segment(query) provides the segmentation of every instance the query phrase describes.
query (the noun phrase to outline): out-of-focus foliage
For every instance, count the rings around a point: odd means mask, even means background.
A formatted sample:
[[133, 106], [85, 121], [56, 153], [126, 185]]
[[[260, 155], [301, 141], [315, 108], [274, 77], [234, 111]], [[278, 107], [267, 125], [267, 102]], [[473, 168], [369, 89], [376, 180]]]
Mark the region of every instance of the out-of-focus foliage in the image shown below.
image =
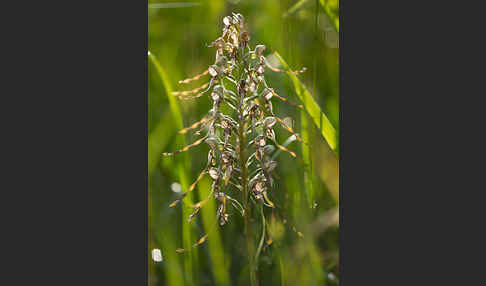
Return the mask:
[[[291, 13], [287, 12], [299, 1], [255, 0], [211, 0], [207, 1], [149, 1], [149, 33], [148, 46], [151, 53], [158, 61], [165, 75], [161, 74], [153, 62], [149, 61], [148, 74], [149, 186], [149, 285], [249, 285], [249, 278], [243, 231], [243, 220], [240, 215], [234, 214], [229, 224], [213, 229], [206, 242], [189, 253], [177, 254], [176, 249], [195, 241], [212, 227], [216, 206], [211, 204], [188, 225], [187, 220], [187, 202], [173, 208], [167, 207], [197, 176], [206, 163], [208, 147], [201, 145], [183, 154], [161, 160], [161, 153], [179, 149], [183, 142], [193, 142], [195, 138], [192, 134], [181, 135], [176, 132], [180, 127], [174, 107], [166, 90], [188, 90], [202, 85], [205, 81], [201, 80], [189, 85], [179, 85], [177, 81], [198, 74], [214, 62], [214, 48], [205, 47], [221, 34], [222, 18], [234, 11], [244, 15], [251, 35], [250, 45], [264, 44], [267, 48], [266, 55], [274, 66], [282, 68], [272, 51], [277, 51], [293, 71], [307, 66], [307, 71], [298, 77], [339, 135], [339, 47], [336, 20], [338, 16], [337, 1], [310, 0]], [[276, 102], [274, 106], [275, 113], [289, 115], [285, 122], [291, 122], [293, 129], [305, 136], [309, 144], [308, 151], [295, 141], [286, 146], [306, 160], [306, 166], [288, 156], [279, 155], [278, 180], [273, 196], [276, 210], [265, 210], [267, 232], [272, 236], [272, 243], [264, 246], [259, 257], [259, 285], [338, 285], [339, 276], [338, 211], [338, 158], [309, 117], [292, 106]], [[211, 107], [211, 100], [204, 96], [198, 99], [176, 102], [185, 127], [203, 117]], [[266, 71], [267, 82], [282, 96], [296, 103], [301, 103], [291, 78], [286, 74]], [[207, 196], [210, 183], [204, 178], [193, 193], [195, 202]], [[154, 247], [162, 250], [162, 262], [153, 262], [150, 252]], [[276, 130], [278, 140], [283, 142], [290, 136], [284, 129]], [[261, 234], [261, 224], [255, 223], [254, 234]], [[306, 129], [301, 131], [301, 123]]]
[[285, 60], [277, 53], [279, 52], [274, 52], [274, 54], [283, 66], [284, 70], [286, 70], [294, 85], [297, 96], [302, 101], [304, 108], [307, 113], [312, 119], [314, 123], [319, 129], [322, 135], [327, 141], [332, 150], [336, 150], [337, 146], [337, 137], [336, 132], [334, 128], [329, 121], [327, 117], [321, 110], [307, 89], [289, 67]]

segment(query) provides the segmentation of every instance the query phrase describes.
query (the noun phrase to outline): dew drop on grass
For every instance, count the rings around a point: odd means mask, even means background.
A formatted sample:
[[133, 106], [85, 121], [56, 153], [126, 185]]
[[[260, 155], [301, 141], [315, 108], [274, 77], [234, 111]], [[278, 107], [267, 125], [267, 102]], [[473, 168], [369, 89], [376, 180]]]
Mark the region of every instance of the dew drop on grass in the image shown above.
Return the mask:
[[153, 249], [151, 253], [152, 254], [152, 258], [154, 262], [161, 262], [163, 259], [161, 252], [161, 250], [159, 249]]
[[181, 185], [179, 183], [175, 182], [171, 184], [171, 190], [176, 193], [180, 193], [181, 191]]

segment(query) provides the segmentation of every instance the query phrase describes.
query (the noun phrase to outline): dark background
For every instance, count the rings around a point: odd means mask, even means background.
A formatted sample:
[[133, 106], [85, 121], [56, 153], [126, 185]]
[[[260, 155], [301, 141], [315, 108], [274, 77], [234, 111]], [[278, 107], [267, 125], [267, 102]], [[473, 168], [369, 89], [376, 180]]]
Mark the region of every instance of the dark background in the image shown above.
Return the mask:
[[[147, 281], [147, 192], [146, 123], [148, 8], [145, 2], [102, 2], [68, 4], [64, 2], [22, 3], [2, 9], [4, 25], [2, 100], [3, 153], [2, 200], [2, 235], [3, 285], [47, 284], [54, 285], [145, 285]], [[474, 41], [482, 31], [468, 32], [479, 26], [470, 14], [482, 10], [456, 6], [387, 2], [354, 2], [345, 4], [340, 0], [340, 82], [340, 285], [434, 285], [441, 279], [444, 285], [472, 285], [481, 280], [481, 264], [469, 256], [481, 258], [481, 222], [481, 201], [472, 194], [481, 192], [480, 171], [466, 160], [480, 161], [483, 156], [473, 153], [479, 141], [471, 138], [477, 131], [481, 106], [470, 99], [454, 100], [470, 94], [480, 98], [483, 90], [471, 82], [478, 77], [468, 65], [481, 65], [482, 57], [469, 51], [482, 46]], [[140, 94], [131, 98], [126, 94]]]

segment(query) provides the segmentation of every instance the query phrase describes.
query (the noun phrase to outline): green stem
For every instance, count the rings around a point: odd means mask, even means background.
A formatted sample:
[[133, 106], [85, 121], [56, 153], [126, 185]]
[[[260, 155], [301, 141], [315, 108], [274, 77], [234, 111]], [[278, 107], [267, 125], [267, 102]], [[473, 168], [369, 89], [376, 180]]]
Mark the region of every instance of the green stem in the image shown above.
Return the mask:
[[257, 251], [255, 256], [255, 260], [257, 264], [256, 266], [258, 270], [258, 261], [264, 241], [265, 235], [265, 218], [263, 208], [263, 204], [264, 203], [260, 204], [260, 208], [262, 221], [262, 234]]
[[244, 225], [245, 233], [247, 244], [247, 250], [249, 263], [250, 285], [253, 286], [258, 286], [258, 282], [254, 259], [253, 255], [254, 251], [254, 244], [253, 237], [251, 233], [250, 222], [250, 209], [248, 205], [248, 200], [249, 194], [247, 180], [246, 151], [244, 123], [243, 109], [243, 105], [244, 93], [240, 97], [240, 102], [238, 107], [239, 123], [238, 133], [239, 145], [239, 158], [241, 173], [242, 197], [243, 206], [244, 210]]

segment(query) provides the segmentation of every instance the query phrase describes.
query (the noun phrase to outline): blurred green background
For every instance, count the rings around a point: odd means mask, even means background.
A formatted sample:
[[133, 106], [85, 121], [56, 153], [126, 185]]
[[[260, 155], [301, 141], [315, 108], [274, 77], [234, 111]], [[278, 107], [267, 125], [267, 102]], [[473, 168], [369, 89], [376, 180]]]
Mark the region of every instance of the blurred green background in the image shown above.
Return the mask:
[[[319, 0], [296, 1], [258, 0], [214, 0], [210, 1], [149, 1], [148, 18], [149, 23], [148, 46], [150, 53], [160, 64], [159, 68], [150, 60], [148, 64], [149, 204], [149, 251], [155, 248], [161, 249], [163, 260], [156, 263], [149, 252], [149, 285], [249, 285], [249, 279], [242, 216], [233, 210], [229, 224], [213, 229], [205, 243], [187, 253], [178, 254], [175, 250], [198, 240], [212, 225], [216, 211], [216, 204], [212, 201], [201, 210], [196, 219], [189, 224], [187, 202], [198, 201], [209, 193], [210, 181], [206, 175], [186, 203], [173, 208], [168, 207], [196, 178], [205, 165], [209, 148], [203, 144], [179, 155], [161, 160], [161, 153], [173, 151], [197, 138], [190, 133], [183, 135], [177, 133], [181, 126], [188, 126], [203, 117], [212, 106], [208, 97], [183, 101], [169, 100], [168, 90], [190, 90], [207, 82], [208, 76], [190, 85], [179, 85], [177, 81], [198, 74], [214, 62], [215, 49], [205, 47], [222, 34], [222, 17], [236, 11], [245, 17], [251, 37], [249, 46], [253, 48], [258, 44], [266, 44], [268, 58], [277, 68], [280, 64], [271, 53], [277, 51], [294, 71], [306, 66], [308, 71], [298, 76], [339, 134], [339, 45], [338, 2]], [[274, 110], [280, 118], [285, 118], [300, 135], [304, 131], [310, 145], [309, 169], [285, 153], [278, 155], [277, 186], [271, 193], [272, 201], [277, 205], [277, 209], [265, 209], [268, 234], [272, 236], [273, 243], [265, 247], [260, 257], [258, 274], [261, 285], [339, 285], [339, 194], [339, 154], [333, 151], [305, 113], [289, 105], [273, 100]], [[265, 74], [267, 82], [282, 96], [299, 104], [294, 85], [288, 75], [267, 70]], [[282, 128], [276, 128], [277, 137], [282, 144], [291, 135]], [[293, 141], [288, 147], [302, 157], [302, 144]], [[262, 223], [255, 221], [253, 233], [260, 239]]]

